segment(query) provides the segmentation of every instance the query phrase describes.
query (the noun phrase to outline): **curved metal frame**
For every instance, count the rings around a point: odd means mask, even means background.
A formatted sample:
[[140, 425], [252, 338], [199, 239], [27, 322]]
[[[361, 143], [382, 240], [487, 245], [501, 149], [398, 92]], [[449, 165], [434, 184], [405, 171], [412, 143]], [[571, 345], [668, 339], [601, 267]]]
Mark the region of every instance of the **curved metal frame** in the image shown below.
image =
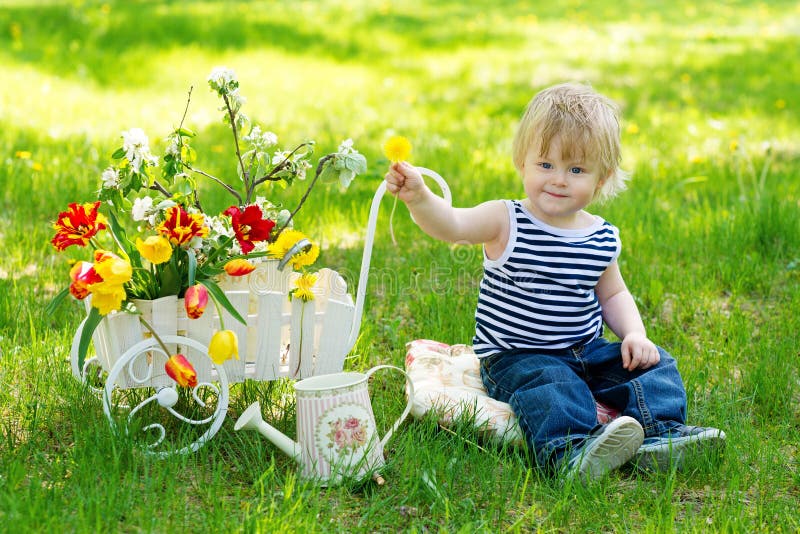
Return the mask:
[[[163, 442], [166, 432], [161, 423], [153, 423], [142, 428], [143, 431], [158, 430], [159, 435], [156, 441], [147, 446], [146, 454], [164, 458], [177, 454], [187, 454], [196, 451], [215, 435], [223, 423], [229, 403], [229, 389], [227, 376], [222, 366], [214, 363], [219, 387], [207, 382], [200, 383], [193, 388], [192, 395], [196, 403], [204, 408], [205, 404], [196, 393], [200, 387], [210, 388], [218, 397], [217, 407], [211, 416], [201, 420], [196, 420], [185, 417], [170, 406], [161, 406], [180, 421], [194, 425], [212, 424], [207, 431], [189, 445], [173, 451], [152, 451]], [[133, 366], [137, 358], [156, 353], [168, 358], [155, 339], [150, 338], [137, 343], [125, 352], [113, 366], [106, 381], [103, 398], [103, 408], [112, 429], [116, 431], [116, 422], [113, 416], [111, 396], [115, 388], [117, 378], [127, 368], [130, 377], [136, 382], [143, 384], [152, 379], [153, 363], [148, 363], [146, 376], [138, 377], [134, 375]], [[192, 339], [181, 336], [168, 335], [162, 337], [162, 341], [167, 344], [185, 345], [203, 354], [207, 354], [207, 347]], [[151, 402], [159, 400], [162, 388], [133, 408], [127, 416], [128, 423], [140, 409]]]
[[[349, 354], [357, 340], [363, 315], [364, 303], [376, 227], [380, 203], [387, 189], [386, 182], [382, 181], [373, 197], [370, 209], [359, 278], [357, 290], [353, 323], [346, 347], [345, 354]], [[442, 190], [443, 197], [448, 204], [452, 204], [452, 196], [448, 185], [442, 177], [434, 171], [423, 167], [415, 167], [424, 176], [428, 176], [434, 179]]]

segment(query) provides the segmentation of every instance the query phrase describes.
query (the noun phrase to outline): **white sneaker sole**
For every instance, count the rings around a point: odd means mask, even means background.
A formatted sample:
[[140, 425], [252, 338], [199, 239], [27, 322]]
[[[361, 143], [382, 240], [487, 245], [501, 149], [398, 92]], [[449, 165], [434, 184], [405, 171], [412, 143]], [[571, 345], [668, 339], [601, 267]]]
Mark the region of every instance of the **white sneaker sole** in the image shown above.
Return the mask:
[[686, 454], [703, 449], [721, 448], [725, 442], [726, 436], [723, 430], [711, 428], [697, 434], [669, 439], [656, 443], [642, 445], [634, 455], [633, 462], [640, 468], [651, 470], [668, 471], [671, 467], [682, 468]]
[[585, 482], [601, 478], [611, 471], [618, 468], [630, 460], [640, 448], [644, 439], [644, 432], [640, 424], [633, 418], [626, 416], [622, 416], [609, 423], [602, 433], [589, 444], [576, 465], [571, 468], [571, 476], [578, 476]]

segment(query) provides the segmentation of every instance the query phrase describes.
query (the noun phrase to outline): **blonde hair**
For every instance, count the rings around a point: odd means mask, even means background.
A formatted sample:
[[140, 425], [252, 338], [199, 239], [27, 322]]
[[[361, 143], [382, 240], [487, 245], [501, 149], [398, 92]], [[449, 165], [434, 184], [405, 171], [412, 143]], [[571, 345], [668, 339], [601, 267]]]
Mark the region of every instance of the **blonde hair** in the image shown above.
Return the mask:
[[540, 144], [541, 155], [546, 155], [554, 138], [559, 138], [564, 159], [584, 159], [588, 156], [599, 161], [599, 174], [604, 181], [592, 200], [604, 201], [612, 198], [625, 189], [628, 174], [619, 167], [621, 159], [619, 113], [617, 105], [606, 97], [596, 92], [591, 86], [577, 83], [563, 83], [540, 91], [529, 103], [518, 127], [513, 143], [513, 162], [518, 171], [522, 175], [526, 154], [536, 141]]

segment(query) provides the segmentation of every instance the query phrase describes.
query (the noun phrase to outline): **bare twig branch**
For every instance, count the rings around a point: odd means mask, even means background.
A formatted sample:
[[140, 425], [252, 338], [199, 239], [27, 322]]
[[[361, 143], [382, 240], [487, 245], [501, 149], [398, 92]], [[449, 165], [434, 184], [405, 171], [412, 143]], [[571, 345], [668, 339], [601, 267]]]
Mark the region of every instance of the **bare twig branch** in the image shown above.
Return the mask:
[[149, 186], [149, 189], [161, 192], [166, 198], [170, 198], [172, 197], [172, 193], [171, 193], [161, 184], [156, 180], [154, 180], [153, 184]]
[[253, 183], [254, 187], [266, 181], [277, 181], [282, 178], [277, 177], [277, 178], [273, 176], [282, 169], [287, 163], [292, 156], [300, 149], [306, 146], [310, 146], [313, 144], [308, 142], [304, 142], [299, 145], [292, 150], [282, 161], [271, 170], [268, 174], [257, 179]]
[[190, 86], [188, 93], [187, 99], [183, 115], [179, 124], [178, 130], [182, 128], [188, 112], [189, 106], [191, 101], [191, 97], [193, 89], [193, 86]]
[[229, 185], [223, 181], [212, 175], [204, 171], [195, 168], [188, 164], [183, 162], [184, 167], [193, 172], [201, 175], [212, 180], [220, 185], [224, 188], [237, 199], [238, 205], [242, 205], [242, 198], [240, 194], [233, 188]]
[[[243, 180], [245, 184], [245, 189], [249, 190], [249, 175], [247, 171], [241, 154], [236, 123], [236, 115], [231, 106], [227, 94], [223, 93], [222, 96], [227, 109], [235, 145], [235, 149], [237, 157], [242, 173]], [[241, 204], [241, 196], [237, 194], [239, 198]]]
[[318, 180], [325, 165], [328, 161], [334, 157], [334, 154], [328, 154], [319, 160], [314, 177], [310, 183], [307, 189], [301, 198], [297, 207], [291, 213], [287, 220], [275, 234], [276, 239], [280, 234], [289, 224], [292, 220], [295, 214], [298, 212], [305, 202], [314, 186]]

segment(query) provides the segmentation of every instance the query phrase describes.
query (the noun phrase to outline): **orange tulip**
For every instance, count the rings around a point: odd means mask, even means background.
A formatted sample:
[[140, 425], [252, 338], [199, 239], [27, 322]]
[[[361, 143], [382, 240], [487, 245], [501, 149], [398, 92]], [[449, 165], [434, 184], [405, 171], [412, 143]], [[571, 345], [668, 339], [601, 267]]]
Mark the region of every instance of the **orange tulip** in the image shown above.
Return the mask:
[[228, 261], [223, 267], [228, 275], [237, 277], [238, 276], [242, 276], [250, 273], [255, 270], [255, 266], [245, 259], [239, 258]]
[[207, 305], [209, 297], [207, 288], [202, 284], [198, 283], [188, 288], [185, 293], [184, 300], [185, 309], [188, 317], [192, 319], [196, 319], [202, 316]]
[[198, 385], [197, 374], [194, 368], [184, 355], [177, 354], [170, 357], [165, 365], [165, 369], [168, 376], [181, 386], [194, 388]]

